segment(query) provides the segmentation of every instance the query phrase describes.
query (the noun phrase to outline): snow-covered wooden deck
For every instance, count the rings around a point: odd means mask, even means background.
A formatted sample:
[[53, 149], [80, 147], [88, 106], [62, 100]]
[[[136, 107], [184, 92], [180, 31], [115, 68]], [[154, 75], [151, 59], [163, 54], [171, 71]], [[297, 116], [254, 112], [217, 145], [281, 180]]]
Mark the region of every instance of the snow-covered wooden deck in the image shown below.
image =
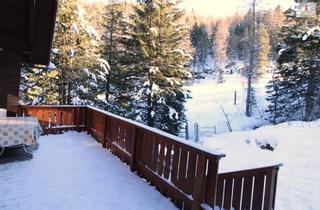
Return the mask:
[[102, 210], [115, 210], [124, 209], [128, 210], [159, 209], [164, 210], [177, 209], [172, 203], [151, 186], [142, 179], [130, 171], [126, 165], [102, 147], [90, 136], [85, 133], [69, 132], [62, 135], [50, 135], [41, 137], [39, 141], [40, 145], [39, 149], [35, 151], [33, 159], [27, 160], [11, 161], [10, 158], [6, 161], [0, 162], [0, 209], [16, 210], [23, 209], [27, 210], [48, 209], [85, 210], [89, 209]]

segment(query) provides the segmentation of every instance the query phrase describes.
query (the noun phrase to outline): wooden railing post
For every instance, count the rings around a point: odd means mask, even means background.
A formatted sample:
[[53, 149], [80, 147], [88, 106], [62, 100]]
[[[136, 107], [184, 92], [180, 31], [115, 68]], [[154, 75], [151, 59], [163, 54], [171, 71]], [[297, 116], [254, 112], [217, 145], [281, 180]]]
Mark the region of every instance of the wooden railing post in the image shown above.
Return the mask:
[[107, 116], [105, 116], [103, 122], [103, 136], [102, 134], [103, 142], [103, 148], [106, 148], [107, 146], [107, 137], [106, 139], [107, 135], [107, 131], [108, 132], [107, 128], [108, 122], [107, 124], [108, 120]]
[[79, 123], [80, 115], [79, 117], [80, 113], [80, 108], [75, 108], [74, 111], [74, 116], [75, 114], [74, 118], [75, 122], [74, 124], [76, 125], [76, 131], [79, 132], [80, 132]]
[[135, 165], [136, 156], [137, 152], [136, 149], [137, 151], [137, 145], [138, 133], [138, 129], [134, 126], [132, 126], [133, 132], [132, 137], [133, 137], [131, 146], [131, 150], [130, 165], [130, 169], [133, 173], [136, 170]]
[[274, 169], [268, 173], [266, 183], [266, 195], [264, 205], [264, 210], [267, 210], [274, 209], [275, 202], [276, 188], [277, 177], [278, 169], [276, 168]]
[[196, 174], [196, 178], [194, 183], [193, 200], [192, 206], [192, 210], [200, 210], [203, 197], [204, 189], [205, 178], [206, 168], [206, 163], [207, 161], [205, 156], [201, 154], [198, 157], [198, 164]]
[[90, 134], [90, 123], [91, 125], [90, 118], [90, 109], [87, 109], [86, 119], [87, 129], [87, 134]]

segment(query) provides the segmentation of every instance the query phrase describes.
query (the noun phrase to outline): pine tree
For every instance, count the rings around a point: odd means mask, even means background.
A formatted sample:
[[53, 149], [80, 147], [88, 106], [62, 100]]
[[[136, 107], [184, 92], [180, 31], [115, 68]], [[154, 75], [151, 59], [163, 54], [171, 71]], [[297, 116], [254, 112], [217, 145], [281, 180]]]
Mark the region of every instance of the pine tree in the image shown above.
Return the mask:
[[174, 134], [178, 132], [185, 120], [184, 110], [185, 92], [182, 87], [185, 80], [191, 76], [184, 66], [188, 63], [190, 57], [182, 47], [184, 38], [187, 34], [186, 28], [184, 24], [179, 23], [180, 18], [182, 17], [183, 13], [174, 2], [163, 0], [155, 0], [153, 1], [144, 1], [139, 3], [134, 9], [134, 13], [131, 18], [132, 22], [131, 27], [131, 33], [132, 41], [127, 45], [127, 51], [132, 53], [135, 56], [134, 63], [129, 63], [128, 68], [135, 72], [135, 78], [133, 91], [136, 92], [135, 99], [132, 103], [137, 113], [136, 119], [150, 126], [155, 127]]
[[59, 104], [90, 103], [95, 100], [96, 95], [92, 94], [96, 88], [99, 77], [104, 75], [98, 72], [101, 71], [100, 66], [104, 64], [98, 62], [98, 55], [96, 51], [98, 44], [97, 40], [98, 38], [95, 32], [88, 24], [85, 19], [85, 12], [78, 0], [70, 0], [66, 1], [60, 1], [56, 23], [56, 28], [53, 46], [52, 61], [57, 67], [56, 71], [58, 76], [58, 84]]
[[319, 110], [320, 72], [320, 64], [319, 60], [320, 54], [320, 30], [317, 18], [297, 18], [294, 11], [288, 10], [286, 13], [287, 17], [285, 24], [281, 31], [281, 43], [277, 60], [278, 66], [278, 70], [275, 74], [275, 78], [269, 86], [269, 97], [270, 105], [267, 111], [270, 115], [271, 120], [273, 123], [277, 123], [290, 120], [304, 120], [308, 121], [320, 118], [318, 110]]
[[209, 53], [210, 43], [209, 34], [207, 29], [205, 25], [201, 24], [202, 25], [195, 24], [192, 28], [190, 32], [191, 41], [192, 45], [195, 50], [193, 58], [193, 69], [200, 69], [200, 71], [203, 71], [205, 67], [206, 61]]
[[51, 70], [44, 68], [24, 66], [21, 71], [21, 80], [20, 91], [19, 95], [22, 104], [59, 104], [58, 88], [57, 83], [58, 78], [57, 71]]
[[229, 28], [228, 46], [227, 51], [228, 59], [233, 61], [236, 60], [243, 60], [244, 58], [245, 51], [245, 47], [248, 46], [245, 32], [246, 30], [246, 25], [242, 17], [238, 15], [235, 15], [234, 19], [231, 24]]
[[254, 77], [255, 79], [259, 78], [259, 76], [265, 72], [270, 62], [270, 54], [271, 50], [270, 39], [268, 31], [266, 27], [262, 24], [258, 27], [257, 34], [257, 42], [258, 48], [256, 54], [257, 52], [257, 69], [254, 73]]
[[279, 36], [281, 28], [283, 25], [285, 17], [284, 18], [284, 13], [281, 7], [279, 5], [273, 12], [269, 22], [270, 22], [270, 40], [272, 48], [272, 58], [275, 60], [277, 56], [277, 46], [280, 40], [279, 41]]
[[111, 1], [105, 8], [103, 23], [103, 27], [104, 29], [102, 39], [102, 48], [101, 59], [107, 61], [109, 65], [109, 70], [104, 73], [105, 80], [100, 80], [98, 91], [101, 98], [95, 105], [109, 111], [126, 117], [130, 117], [132, 112], [129, 102], [132, 98], [131, 91], [130, 72], [126, 65], [129, 61], [130, 57], [128, 54], [126, 47], [126, 39], [128, 27], [126, 12], [127, 6], [125, 3], [116, 3], [115, 1]]
[[218, 67], [218, 82], [222, 82], [223, 81], [224, 67], [224, 62], [226, 61], [227, 57], [227, 41], [229, 34], [228, 26], [226, 22], [221, 20], [216, 25], [214, 33], [213, 47], [214, 57], [216, 63]]

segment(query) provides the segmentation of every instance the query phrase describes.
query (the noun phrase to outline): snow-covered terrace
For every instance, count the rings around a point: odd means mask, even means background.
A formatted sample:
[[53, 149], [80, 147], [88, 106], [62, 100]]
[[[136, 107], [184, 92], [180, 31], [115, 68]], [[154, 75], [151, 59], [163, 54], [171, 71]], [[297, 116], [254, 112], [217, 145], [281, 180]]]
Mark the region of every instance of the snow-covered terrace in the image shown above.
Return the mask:
[[[234, 207], [238, 209], [274, 209], [278, 169], [279, 165], [262, 168], [218, 174], [219, 160], [225, 156], [219, 152], [206, 149], [198, 145], [141, 124], [89, 106], [19, 106], [19, 114], [37, 117], [46, 134], [54, 133], [59, 135], [47, 135], [40, 138], [40, 148], [36, 150], [32, 159], [19, 158], [15, 161], [16, 155], [0, 159], [0, 209], [94, 209], [174, 209], [176, 208], [197, 210], [204, 209], [212, 209], [218, 206], [227, 209]], [[74, 131], [87, 131], [87, 133], [78, 133]]]
[[[13, 150], [4, 154], [0, 163], [0, 209], [3, 210], [33, 210], [42, 209], [51, 210], [61, 209], [72, 210], [70, 209], [84, 210], [91, 209], [100, 210], [104, 209], [115, 210], [123, 209], [130, 210], [138, 209], [136, 210], [163, 209], [169, 210], [177, 208], [167, 199], [163, 196], [153, 187], [134, 173], [131, 173], [127, 166], [117, 158], [103, 148], [90, 136], [85, 133], [70, 132], [60, 135], [52, 135], [42, 136], [39, 141], [41, 147], [33, 152], [33, 159], [25, 159], [18, 150]], [[12, 158], [18, 158], [18, 161]]]

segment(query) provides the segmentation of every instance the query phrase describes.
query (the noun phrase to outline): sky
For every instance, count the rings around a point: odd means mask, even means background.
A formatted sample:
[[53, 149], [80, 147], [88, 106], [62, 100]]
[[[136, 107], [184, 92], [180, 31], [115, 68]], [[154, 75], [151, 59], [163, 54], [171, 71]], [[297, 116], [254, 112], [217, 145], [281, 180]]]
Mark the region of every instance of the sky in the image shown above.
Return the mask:
[[[226, 16], [230, 16], [237, 12], [237, 11], [242, 12], [247, 11], [250, 0], [182, 0], [181, 6], [188, 11], [193, 11], [201, 15], [208, 16], [221, 17]], [[261, 9], [274, 8], [279, 5], [284, 9], [288, 9], [289, 7], [293, 5], [294, 0], [257, 0], [259, 3]], [[90, 2], [104, 2], [108, 0], [84, 0]], [[133, 0], [125, 0], [128, 1], [135, 1]]]
[[[208, 15], [218, 17], [224, 16], [228, 16], [232, 15], [238, 11], [240, 12], [247, 11], [250, 0], [183, 0], [182, 4], [181, 4], [187, 11], [191, 11], [192, 9], [197, 13], [201, 14], [202, 15]], [[261, 9], [272, 8], [274, 8], [279, 5], [284, 9], [288, 9], [289, 7], [293, 5], [294, 0], [258, 0]]]

